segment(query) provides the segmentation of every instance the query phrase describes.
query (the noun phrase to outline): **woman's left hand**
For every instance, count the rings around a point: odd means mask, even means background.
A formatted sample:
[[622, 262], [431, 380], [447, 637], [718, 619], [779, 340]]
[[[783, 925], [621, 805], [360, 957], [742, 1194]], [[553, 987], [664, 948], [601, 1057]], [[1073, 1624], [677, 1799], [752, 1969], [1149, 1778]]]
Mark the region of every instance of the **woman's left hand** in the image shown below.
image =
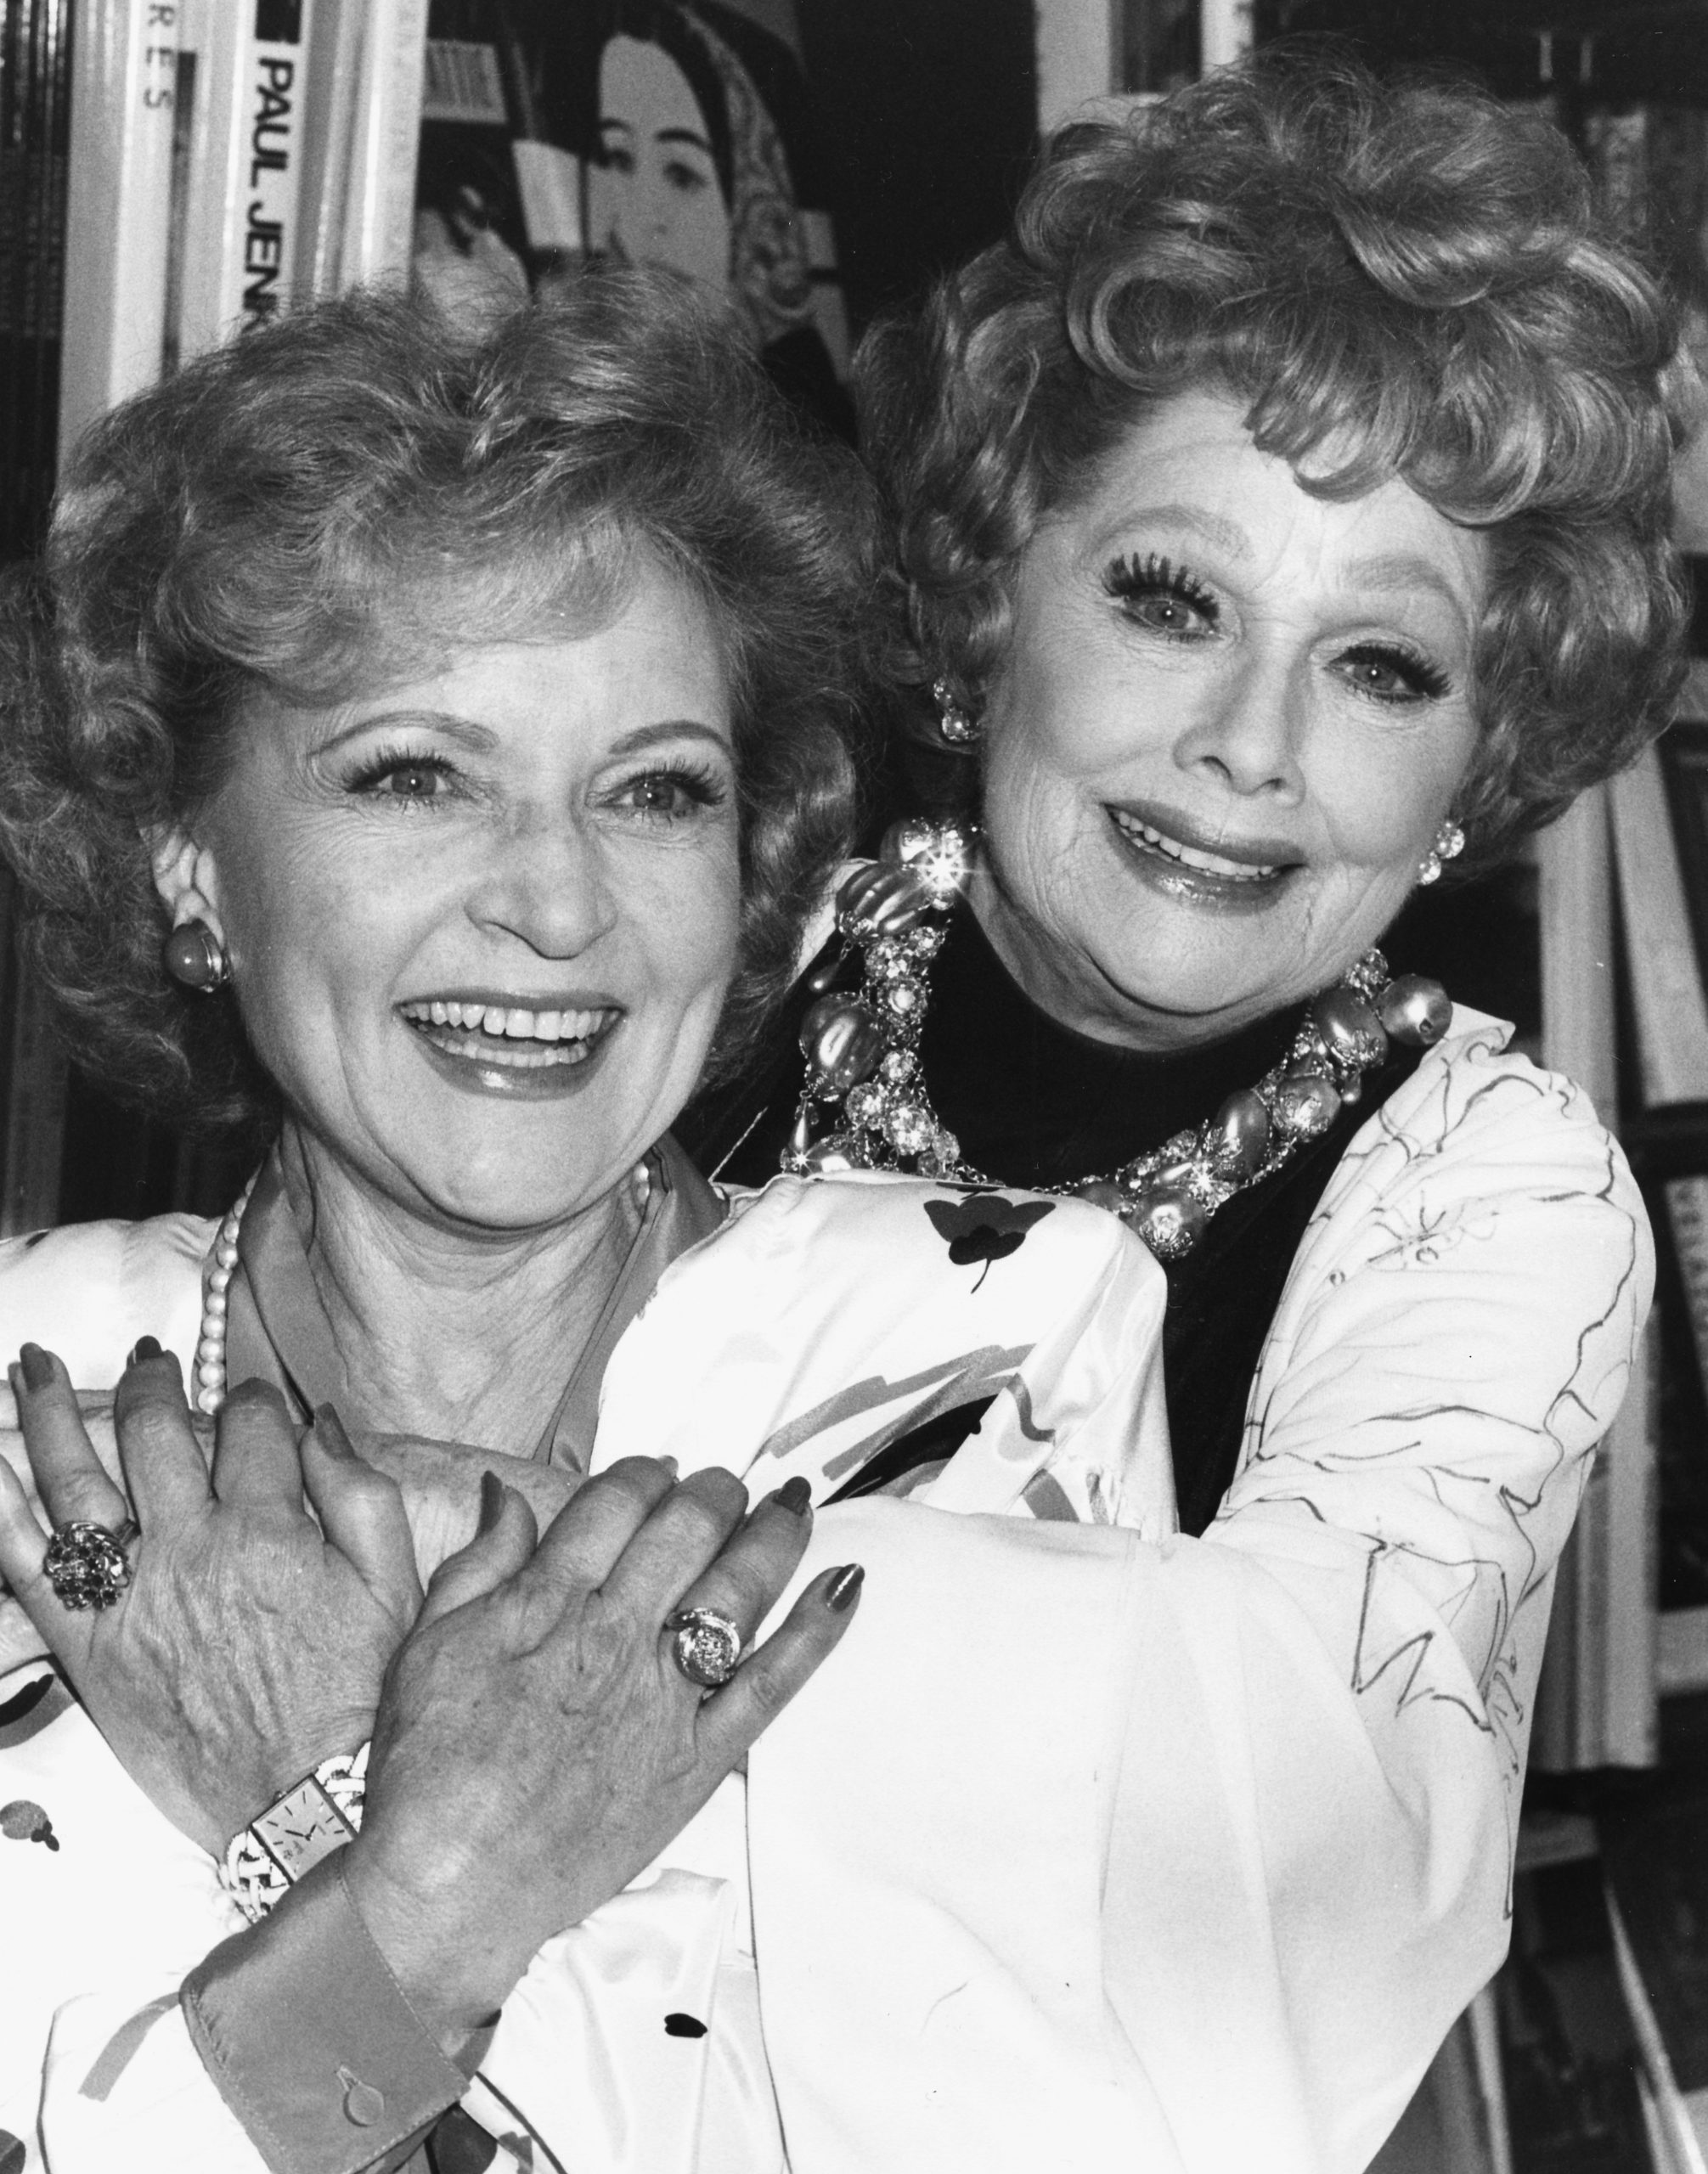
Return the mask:
[[0, 1461], [0, 1571], [128, 1773], [181, 1830], [217, 1854], [245, 1822], [325, 1758], [353, 1749], [369, 1735], [383, 1674], [422, 1603], [409, 1523], [397, 1484], [355, 1458], [335, 1416], [323, 1412], [302, 1444], [279, 1394], [258, 1383], [233, 1391], [219, 1416], [211, 1470], [192, 1427], [176, 1359], [159, 1353], [127, 1369], [113, 1414], [129, 1503], [97, 1459], [65, 1370], [51, 1355], [29, 1346], [12, 1376], [21, 1427], [46, 1516], [55, 1526], [78, 1518], [115, 1530], [133, 1514], [142, 1530], [128, 1548], [132, 1582], [110, 1607], [72, 1611], [59, 1600], [42, 1569], [48, 1540], [15, 1475]]

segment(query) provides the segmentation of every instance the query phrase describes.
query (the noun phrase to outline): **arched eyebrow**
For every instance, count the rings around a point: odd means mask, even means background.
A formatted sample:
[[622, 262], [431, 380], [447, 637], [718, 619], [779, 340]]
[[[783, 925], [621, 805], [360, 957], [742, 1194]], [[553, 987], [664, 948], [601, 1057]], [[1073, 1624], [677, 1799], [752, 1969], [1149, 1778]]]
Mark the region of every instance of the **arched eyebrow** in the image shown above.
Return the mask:
[[733, 752], [730, 736], [694, 719], [675, 719], [640, 726], [612, 741], [609, 752], [617, 755], [631, 753], [657, 744], [685, 739], [704, 741], [727, 754]]
[[1240, 527], [1203, 508], [1183, 503], [1169, 502], [1125, 510], [1118, 520], [1111, 524], [1111, 532], [1152, 522], [1165, 523], [1190, 531], [1230, 557], [1248, 561], [1252, 555], [1250, 542]]
[[699, 149], [709, 157], [713, 155], [711, 143], [706, 137], [693, 130], [678, 127], [657, 130], [654, 140], [661, 144], [683, 144]]
[[1468, 620], [1467, 600], [1434, 563], [1417, 554], [1377, 554], [1349, 561], [1342, 571], [1348, 584], [1356, 589], [1390, 592], [1423, 587], [1440, 597], [1463, 622]]

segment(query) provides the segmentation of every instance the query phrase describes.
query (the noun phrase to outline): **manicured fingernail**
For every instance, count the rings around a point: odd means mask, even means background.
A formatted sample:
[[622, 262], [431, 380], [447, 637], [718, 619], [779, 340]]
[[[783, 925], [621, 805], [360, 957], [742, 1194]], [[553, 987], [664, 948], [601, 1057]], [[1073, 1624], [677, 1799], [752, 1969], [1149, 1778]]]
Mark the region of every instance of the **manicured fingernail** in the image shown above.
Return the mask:
[[33, 1393], [53, 1385], [55, 1377], [52, 1360], [45, 1350], [34, 1343], [25, 1343], [20, 1349], [19, 1363], [26, 1388]]
[[334, 1457], [344, 1461], [356, 1461], [356, 1452], [335, 1406], [329, 1401], [316, 1406], [313, 1414], [313, 1428], [317, 1438], [324, 1450]]
[[476, 1529], [478, 1534], [486, 1534], [495, 1525], [502, 1511], [505, 1488], [495, 1473], [488, 1469], [483, 1473], [481, 1482], [479, 1512]]
[[144, 1335], [138, 1339], [128, 1355], [127, 1367], [133, 1367], [162, 1355], [162, 1347], [159, 1341], [151, 1336]]
[[864, 1566], [856, 1563], [845, 1566], [837, 1572], [826, 1592], [826, 1604], [832, 1612], [843, 1613], [852, 1607], [860, 1591], [865, 1575]]
[[801, 1516], [811, 1507], [811, 1483], [803, 1476], [798, 1475], [784, 1484], [768, 1498], [768, 1501], [798, 1517]]

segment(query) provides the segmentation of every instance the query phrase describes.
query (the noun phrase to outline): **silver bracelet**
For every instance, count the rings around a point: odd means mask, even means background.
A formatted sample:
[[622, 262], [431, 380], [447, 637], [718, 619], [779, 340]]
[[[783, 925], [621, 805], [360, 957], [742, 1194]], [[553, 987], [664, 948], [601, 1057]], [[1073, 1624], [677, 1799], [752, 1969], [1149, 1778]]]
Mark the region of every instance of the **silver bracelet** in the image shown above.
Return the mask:
[[258, 1923], [298, 1879], [360, 1831], [370, 1744], [365, 1742], [356, 1752], [327, 1760], [283, 1794], [231, 1840], [218, 1873], [221, 1884], [251, 1923]]

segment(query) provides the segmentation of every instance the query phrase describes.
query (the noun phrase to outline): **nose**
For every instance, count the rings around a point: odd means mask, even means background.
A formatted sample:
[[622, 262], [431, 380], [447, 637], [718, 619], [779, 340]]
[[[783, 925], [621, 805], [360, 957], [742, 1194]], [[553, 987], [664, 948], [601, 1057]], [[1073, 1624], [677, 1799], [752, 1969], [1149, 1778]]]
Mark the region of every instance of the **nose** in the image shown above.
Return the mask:
[[567, 960], [585, 955], [616, 926], [617, 906], [597, 837], [569, 816], [532, 812], [505, 828], [494, 841], [488, 865], [470, 893], [466, 909], [471, 920], [486, 932], [516, 938], [540, 957]]
[[1303, 797], [1304, 781], [1299, 757], [1307, 724], [1305, 679], [1288, 659], [1253, 656], [1203, 689], [1188, 725], [1175, 744], [1175, 762], [1183, 769], [1208, 774], [1220, 786], [1243, 797], [1261, 796], [1280, 805], [1294, 805]]

